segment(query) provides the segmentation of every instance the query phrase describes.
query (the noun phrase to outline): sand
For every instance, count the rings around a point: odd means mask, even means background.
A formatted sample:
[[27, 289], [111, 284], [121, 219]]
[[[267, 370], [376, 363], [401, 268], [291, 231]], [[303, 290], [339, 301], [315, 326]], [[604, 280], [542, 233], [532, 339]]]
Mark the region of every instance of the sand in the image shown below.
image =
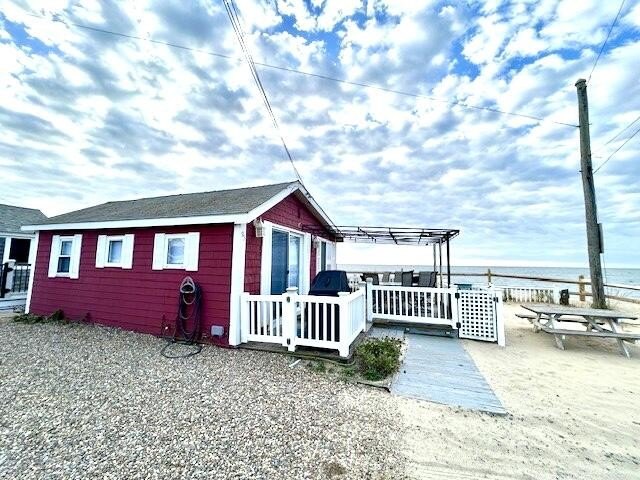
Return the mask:
[[640, 479], [640, 345], [630, 345], [632, 358], [628, 359], [619, 354], [617, 345], [613, 340], [574, 338], [567, 339], [565, 352], [557, 349], [552, 336], [544, 333], [533, 333], [530, 323], [514, 316], [520, 307], [506, 304], [505, 313], [507, 347], [503, 348], [480, 342], [464, 341], [464, 345], [509, 412], [508, 416], [501, 417], [397, 397], [406, 432], [405, 444], [410, 476], [422, 479], [436, 478], [599, 479]]

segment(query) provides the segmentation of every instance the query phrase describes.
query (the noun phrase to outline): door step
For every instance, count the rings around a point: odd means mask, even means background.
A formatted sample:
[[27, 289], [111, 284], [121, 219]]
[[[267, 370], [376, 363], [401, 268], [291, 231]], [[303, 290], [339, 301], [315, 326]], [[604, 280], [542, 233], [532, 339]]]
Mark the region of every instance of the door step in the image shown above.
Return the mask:
[[458, 330], [450, 327], [444, 326], [422, 326], [418, 327], [409, 327], [405, 329], [406, 333], [416, 334], [420, 335], [437, 336], [441, 337], [458, 338]]

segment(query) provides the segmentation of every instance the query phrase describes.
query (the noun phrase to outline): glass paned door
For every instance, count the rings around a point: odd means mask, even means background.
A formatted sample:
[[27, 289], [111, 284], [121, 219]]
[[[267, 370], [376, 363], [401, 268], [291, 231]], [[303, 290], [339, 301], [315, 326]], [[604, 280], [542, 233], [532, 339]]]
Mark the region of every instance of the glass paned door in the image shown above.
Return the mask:
[[287, 287], [289, 258], [288, 252], [289, 248], [289, 233], [273, 230], [272, 235], [272, 251], [271, 274], [271, 294], [280, 294], [286, 291]]
[[294, 235], [289, 235], [289, 248], [288, 271], [288, 287], [300, 287], [300, 279], [301, 237]]

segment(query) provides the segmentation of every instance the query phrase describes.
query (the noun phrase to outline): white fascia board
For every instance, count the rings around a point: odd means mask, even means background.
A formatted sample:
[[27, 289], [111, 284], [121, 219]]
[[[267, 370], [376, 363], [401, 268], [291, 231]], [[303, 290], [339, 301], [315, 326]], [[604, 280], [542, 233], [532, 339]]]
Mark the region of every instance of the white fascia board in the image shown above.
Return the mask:
[[35, 236], [36, 232], [32, 230], [29, 230], [24, 233], [8, 232], [4, 232], [0, 231], [0, 237], [8, 237], [26, 239], [31, 239], [35, 238]]
[[183, 217], [161, 218], [109, 221], [54, 224], [32, 225], [22, 227], [23, 231], [75, 230], [115, 229], [187, 225], [215, 224], [234, 223], [247, 223], [248, 214], [234, 214], [232, 215], [219, 215], [205, 216]]
[[249, 219], [247, 223], [257, 218], [289, 196], [299, 190], [317, 213], [326, 223], [330, 227], [335, 228], [334, 224], [328, 216], [300, 182], [295, 182], [264, 203], [247, 214]]
[[259, 206], [250, 211], [247, 215], [249, 219], [248, 223], [263, 214], [300, 188], [302, 186], [297, 182], [289, 186], [284, 189]]
[[133, 228], [169, 226], [232, 223], [237, 224], [251, 222], [279, 203], [293, 193], [299, 190], [315, 210], [325, 221], [328, 226], [335, 228], [334, 224], [301, 183], [295, 182], [281, 191], [259, 206], [245, 214], [217, 215], [185, 217], [161, 218], [91, 222], [33, 225], [22, 226], [21, 230], [25, 232], [31, 232], [57, 230], [87, 230]]
[[326, 223], [329, 227], [336, 228], [333, 222], [324, 211], [307, 190], [304, 186], [300, 184], [299, 188], [301, 192], [320, 216], [324, 219]]

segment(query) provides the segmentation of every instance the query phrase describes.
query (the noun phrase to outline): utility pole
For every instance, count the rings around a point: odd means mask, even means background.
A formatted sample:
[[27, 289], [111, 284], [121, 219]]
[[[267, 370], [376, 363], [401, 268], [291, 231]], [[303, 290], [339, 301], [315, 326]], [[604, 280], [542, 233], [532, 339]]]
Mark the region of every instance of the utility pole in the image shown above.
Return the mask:
[[603, 253], [601, 230], [597, 218], [597, 212], [591, 155], [587, 90], [586, 79], [580, 79], [576, 82], [578, 101], [580, 137], [581, 167], [581, 172], [584, 194], [588, 250], [592, 295], [592, 303], [594, 308], [606, 308], [606, 300], [604, 288], [600, 254]]

